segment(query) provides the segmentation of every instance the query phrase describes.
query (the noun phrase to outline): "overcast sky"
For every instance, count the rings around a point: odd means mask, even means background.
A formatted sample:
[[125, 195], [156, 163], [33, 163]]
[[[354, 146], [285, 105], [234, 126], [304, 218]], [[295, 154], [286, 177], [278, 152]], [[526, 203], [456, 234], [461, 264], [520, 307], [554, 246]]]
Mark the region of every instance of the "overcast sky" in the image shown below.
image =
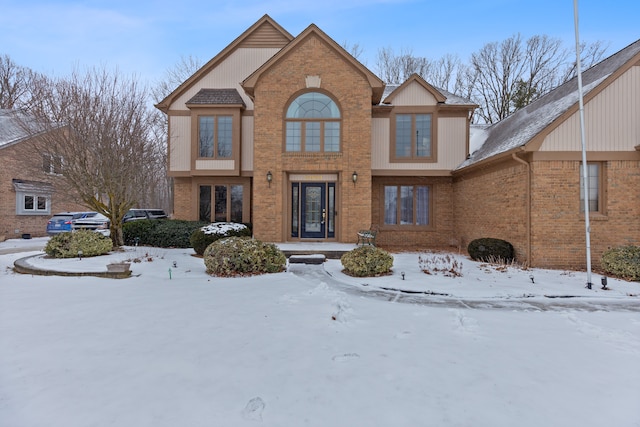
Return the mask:
[[[446, 1], [388, 0], [246, 0], [242, 1], [224, 0], [107, 0], [0, 0], [0, 55], [7, 54], [17, 64], [51, 75], [66, 75], [74, 68], [107, 65], [150, 82], [156, 81], [183, 56], [193, 55], [205, 63], [266, 13], [295, 37], [313, 22], [338, 43], [358, 44], [363, 51], [359, 59], [374, 71], [378, 48], [389, 47], [398, 53], [403, 49], [411, 51], [413, 55], [436, 59], [448, 53], [457, 54], [465, 63], [470, 54], [489, 42], [501, 41], [519, 32], [523, 38], [543, 34], [563, 40], [567, 48], [575, 45], [573, 0], [450, 0]], [[580, 40], [589, 43], [600, 40], [608, 44], [607, 57], [640, 38], [640, 2], [636, 0], [580, 0], [579, 5]]]

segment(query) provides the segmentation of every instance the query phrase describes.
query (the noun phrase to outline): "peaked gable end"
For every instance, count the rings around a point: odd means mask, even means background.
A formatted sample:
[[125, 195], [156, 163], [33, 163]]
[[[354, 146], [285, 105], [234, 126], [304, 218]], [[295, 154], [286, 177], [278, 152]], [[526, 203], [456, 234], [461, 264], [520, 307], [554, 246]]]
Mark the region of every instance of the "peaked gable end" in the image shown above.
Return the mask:
[[195, 85], [236, 50], [242, 48], [281, 48], [288, 44], [294, 37], [267, 15], [265, 15], [250, 27], [218, 54], [204, 65], [170, 94], [157, 104], [155, 107], [166, 113], [169, 109], [172, 102]]
[[384, 89], [384, 82], [369, 70], [315, 25], [313, 23], [299, 35], [290, 43], [281, 50], [246, 79], [242, 82], [242, 86], [249, 96], [253, 96], [255, 87], [261, 75], [284, 58], [298, 46], [310, 38], [315, 37], [327, 45], [345, 59], [345, 62], [349, 64], [365, 77], [371, 86], [372, 90], [372, 100], [374, 105], [380, 102]]
[[434, 87], [427, 82], [417, 74], [413, 74], [403, 83], [399, 86], [383, 100], [383, 104], [393, 104], [395, 100], [401, 99], [403, 93], [413, 87], [414, 91], [418, 88], [422, 88], [421, 98], [428, 97], [431, 104], [439, 103], [443, 103], [446, 101], [446, 97]]
[[281, 48], [287, 44], [292, 40], [292, 36], [285, 31], [272, 21], [266, 19], [265, 21], [240, 42], [237, 47], [240, 48]]

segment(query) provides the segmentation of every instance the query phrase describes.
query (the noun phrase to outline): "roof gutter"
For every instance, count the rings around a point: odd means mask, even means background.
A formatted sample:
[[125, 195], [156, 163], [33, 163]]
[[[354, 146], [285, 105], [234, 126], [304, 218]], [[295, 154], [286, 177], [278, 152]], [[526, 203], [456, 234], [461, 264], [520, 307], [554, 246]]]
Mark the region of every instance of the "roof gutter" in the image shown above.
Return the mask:
[[515, 152], [511, 154], [513, 160], [524, 165], [525, 165], [527, 173], [526, 192], [526, 215], [526, 233], [527, 247], [526, 252], [527, 250], [526, 260], [527, 266], [531, 266], [532, 257], [531, 220], [531, 181], [532, 183], [531, 174], [531, 168], [530, 163], [526, 161], [521, 158]]

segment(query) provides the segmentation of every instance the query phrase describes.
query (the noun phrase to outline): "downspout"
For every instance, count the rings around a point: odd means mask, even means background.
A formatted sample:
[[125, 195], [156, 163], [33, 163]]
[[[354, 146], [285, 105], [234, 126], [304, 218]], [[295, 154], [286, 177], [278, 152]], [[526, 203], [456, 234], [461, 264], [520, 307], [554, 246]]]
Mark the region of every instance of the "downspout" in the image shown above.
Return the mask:
[[517, 162], [525, 165], [527, 172], [526, 195], [526, 218], [527, 260], [527, 266], [531, 266], [532, 255], [531, 226], [531, 170], [530, 163], [524, 160], [517, 156], [517, 153], [512, 153], [512, 158]]

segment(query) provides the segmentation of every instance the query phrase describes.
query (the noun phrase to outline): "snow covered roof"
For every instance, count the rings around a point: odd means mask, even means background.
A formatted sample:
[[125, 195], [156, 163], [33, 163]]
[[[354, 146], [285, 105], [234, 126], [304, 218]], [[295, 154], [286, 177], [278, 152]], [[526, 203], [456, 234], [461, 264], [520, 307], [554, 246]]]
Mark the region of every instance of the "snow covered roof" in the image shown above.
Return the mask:
[[44, 182], [17, 179], [13, 179], [12, 183], [16, 191], [19, 191], [33, 193], [41, 193], [48, 194], [53, 192], [54, 188], [52, 184]]
[[[32, 136], [35, 129], [35, 123], [24, 113], [18, 110], [4, 109], [0, 109], [0, 148], [19, 142]], [[28, 130], [33, 127], [32, 131]]]
[[[574, 78], [560, 86], [508, 117], [484, 129], [477, 129], [477, 133], [471, 135], [471, 145], [480, 147], [455, 170], [459, 170], [468, 167], [481, 161], [512, 150], [525, 145], [560, 116], [578, 103], [579, 99], [577, 77]], [[633, 58], [640, 54], [640, 39], [592, 67], [582, 73], [583, 93], [585, 95], [592, 91], [601, 83]]]

